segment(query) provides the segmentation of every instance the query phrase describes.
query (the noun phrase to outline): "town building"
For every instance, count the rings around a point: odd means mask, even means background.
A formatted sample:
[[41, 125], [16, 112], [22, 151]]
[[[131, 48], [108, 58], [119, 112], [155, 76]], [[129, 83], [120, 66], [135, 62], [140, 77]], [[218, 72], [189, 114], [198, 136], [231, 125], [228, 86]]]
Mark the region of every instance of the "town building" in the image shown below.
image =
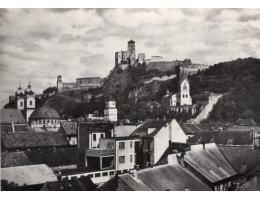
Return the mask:
[[58, 132], [66, 135], [70, 145], [77, 145], [78, 140], [77, 129], [78, 131], [77, 126], [77, 122], [75, 121], [61, 121], [60, 123], [60, 127], [58, 131]]
[[9, 133], [22, 132], [33, 131], [29, 125], [28, 125], [24, 116], [21, 110], [13, 109], [1, 109], [0, 111], [1, 119], [0, 123], [1, 133]]
[[31, 115], [29, 119], [29, 124], [34, 131], [37, 132], [58, 132], [58, 131], [60, 127], [61, 118], [59, 114], [56, 110], [52, 108], [48, 105], [45, 105], [41, 107], [36, 109]]
[[104, 120], [106, 120], [110, 122], [114, 122], [113, 123], [117, 122], [118, 118], [117, 117], [117, 112], [116, 103], [115, 99], [114, 99], [111, 97], [110, 96], [106, 102], [106, 106], [104, 112]]
[[193, 114], [194, 114], [195, 110], [195, 108], [192, 103], [192, 99], [190, 95], [190, 84], [187, 75], [183, 69], [182, 69], [179, 76], [179, 92], [177, 93], [170, 93], [168, 90], [165, 96], [164, 95], [161, 101], [162, 106], [170, 110], [176, 111], [182, 113], [184, 110]]
[[85, 152], [86, 149], [90, 149], [99, 148], [100, 137], [101, 138], [110, 138], [114, 137], [114, 133], [113, 128], [114, 130], [114, 124], [110, 122], [102, 121], [98, 121], [100, 122], [79, 122], [78, 125], [78, 148], [83, 152]]
[[83, 89], [87, 89], [100, 88], [101, 86], [101, 78], [99, 77], [94, 77], [78, 78], [77, 77], [76, 82], [64, 82], [62, 81], [62, 77], [60, 74], [57, 78], [57, 88], [58, 92], [66, 91], [71, 90]]
[[184, 133], [177, 121], [175, 119], [166, 121], [161, 120], [157, 120], [151, 119], [152, 120], [147, 120], [136, 129], [130, 136], [140, 138], [140, 142], [139, 147], [137, 153], [136, 161], [140, 168], [145, 168], [149, 166], [153, 166], [159, 163], [164, 154], [168, 149], [170, 143], [180, 143], [184, 144], [188, 141], [188, 136]]

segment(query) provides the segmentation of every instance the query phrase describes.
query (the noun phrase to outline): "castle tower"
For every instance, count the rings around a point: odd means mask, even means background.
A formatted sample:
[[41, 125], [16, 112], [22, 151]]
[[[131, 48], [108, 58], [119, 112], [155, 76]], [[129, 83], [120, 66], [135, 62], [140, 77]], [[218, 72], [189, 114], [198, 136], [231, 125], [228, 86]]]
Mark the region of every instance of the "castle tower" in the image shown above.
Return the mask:
[[183, 69], [180, 71], [179, 82], [179, 92], [180, 90], [179, 97], [179, 102], [180, 106], [187, 105], [192, 105], [192, 100], [190, 94], [190, 86], [189, 81], [187, 75]]
[[24, 100], [24, 92], [22, 88], [21, 87], [21, 83], [19, 83], [19, 86], [15, 94], [16, 104], [16, 108], [19, 110], [24, 110], [25, 105]]
[[127, 49], [129, 53], [129, 64], [132, 66], [136, 65], [135, 64], [135, 59], [136, 61], [135, 56], [135, 41], [131, 40], [129, 41], [128, 42], [128, 47]]
[[30, 83], [30, 81], [28, 85], [28, 86], [25, 91], [24, 102], [25, 102], [24, 111], [26, 120], [28, 121], [30, 116], [35, 109], [36, 105], [35, 104], [35, 97], [34, 92]]
[[110, 96], [106, 102], [106, 106], [104, 112], [104, 118], [109, 121], [112, 122], [117, 122], [117, 114], [116, 101], [111, 97]]
[[62, 77], [60, 74], [57, 78], [57, 88], [58, 92], [61, 92], [62, 90]]

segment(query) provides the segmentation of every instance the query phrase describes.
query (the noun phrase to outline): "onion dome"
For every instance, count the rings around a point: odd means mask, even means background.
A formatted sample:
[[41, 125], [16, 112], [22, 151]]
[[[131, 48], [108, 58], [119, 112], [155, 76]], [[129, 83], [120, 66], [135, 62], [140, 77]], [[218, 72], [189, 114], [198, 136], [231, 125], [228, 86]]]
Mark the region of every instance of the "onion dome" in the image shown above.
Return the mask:
[[25, 94], [34, 94], [34, 92], [30, 83], [29, 84], [25, 91]]
[[35, 111], [31, 114], [30, 119], [30, 120], [41, 119], [59, 119], [61, 118], [58, 112], [54, 109], [47, 105], [45, 105], [41, 107], [34, 110]]
[[19, 89], [17, 89], [15, 94], [17, 95], [15, 96], [20, 96], [24, 95], [24, 92], [22, 88], [21, 87], [20, 85], [18, 88]]

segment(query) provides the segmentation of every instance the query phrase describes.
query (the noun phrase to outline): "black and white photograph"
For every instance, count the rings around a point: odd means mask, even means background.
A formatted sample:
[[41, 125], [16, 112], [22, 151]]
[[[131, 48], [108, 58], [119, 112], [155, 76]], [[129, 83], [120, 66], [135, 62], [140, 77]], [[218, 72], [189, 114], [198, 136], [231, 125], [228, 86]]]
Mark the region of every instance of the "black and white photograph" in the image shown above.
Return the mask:
[[0, 90], [1, 172], [1, 191], [206, 191], [260, 191], [260, 8], [0, 8]]

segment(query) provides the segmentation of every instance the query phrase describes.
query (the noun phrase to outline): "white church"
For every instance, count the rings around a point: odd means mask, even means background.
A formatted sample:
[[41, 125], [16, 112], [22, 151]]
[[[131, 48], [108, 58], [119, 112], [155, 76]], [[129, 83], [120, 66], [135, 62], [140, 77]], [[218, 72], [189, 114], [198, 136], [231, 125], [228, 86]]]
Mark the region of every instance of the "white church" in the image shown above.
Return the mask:
[[24, 90], [22, 88], [20, 84], [15, 94], [16, 105], [16, 109], [21, 110], [23, 113], [28, 123], [29, 119], [29, 118], [35, 109], [35, 95], [31, 85], [29, 81], [28, 87]]
[[166, 94], [162, 99], [162, 106], [166, 107], [167, 109], [176, 111], [181, 112], [185, 110], [189, 112], [190, 110], [193, 114], [194, 112], [193, 106], [192, 102], [192, 99], [190, 95], [190, 84], [188, 79], [187, 74], [182, 68], [179, 77], [179, 92], [177, 93], [170, 93], [168, 89]]

